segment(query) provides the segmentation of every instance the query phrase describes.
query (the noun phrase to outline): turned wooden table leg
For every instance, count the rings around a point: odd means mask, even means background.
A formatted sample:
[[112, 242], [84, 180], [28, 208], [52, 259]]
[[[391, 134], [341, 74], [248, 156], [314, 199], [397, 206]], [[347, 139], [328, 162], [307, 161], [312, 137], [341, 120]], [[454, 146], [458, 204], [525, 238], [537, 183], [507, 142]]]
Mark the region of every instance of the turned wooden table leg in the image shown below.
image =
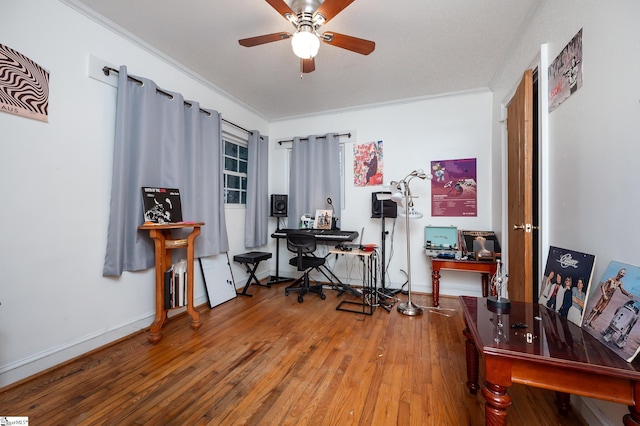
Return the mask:
[[440, 274], [439, 269], [437, 269], [433, 268], [432, 275], [432, 286], [433, 306], [438, 308], [439, 304], [439, 286]]
[[187, 250], [187, 310], [192, 319], [191, 326], [192, 330], [197, 330], [201, 327], [202, 323], [200, 319], [199, 312], [194, 305], [194, 251], [195, 239], [200, 233], [200, 227], [195, 227], [188, 237]]
[[468, 328], [464, 328], [463, 333], [466, 338], [466, 354], [467, 376], [467, 382], [466, 384], [471, 394], [476, 395], [480, 388], [478, 383], [479, 379], [479, 355], [476, 347], [473, 341], [472, 335]]
[[507, 408], [512, 404], [510, 396], [507, 392], [507, 387], [494, 384], [487, 382], [485, 387], [481, 391], [486, 402], [485, 407], [485, 420], [487, 426], [506, 426], [507, 414]]
[[629, 411], [629, 414], [626, 414], [623, 418], [623, 424], [626, 426], [640, 426], [640, 382], [633, 381], [633, 392], [635, 404], [628, 407]]
[[571, 410], [570, 399], [570, 394], [563, 392], [556, 392], [556, 398], [555, 403], [559, 410], [559, 414], [566, 417]]
[[150, 326], [150, 334], [148, 340], [152, 343], [158, 343], [162, 338], [162, 328], [167, 317], [167, 313], [164, 306], [164, 272], [166, 265], [171, 263], [171, 257], [166, 252], [165, 247], [166, 233], [161, 230], [150, 230], [150, 236], [154, 242], [155, 254], [155, 285], [156, 299], [155, 303], [156, 307], [154, 320]]
[[490, 289], [489, 278], [489, 274], [483, 273], [481, 275], [482, 294], [483, 298], [485, 298], [489, 295], [494, 296], [496, 296], [495, 291], [495, 289], [491, 288]]

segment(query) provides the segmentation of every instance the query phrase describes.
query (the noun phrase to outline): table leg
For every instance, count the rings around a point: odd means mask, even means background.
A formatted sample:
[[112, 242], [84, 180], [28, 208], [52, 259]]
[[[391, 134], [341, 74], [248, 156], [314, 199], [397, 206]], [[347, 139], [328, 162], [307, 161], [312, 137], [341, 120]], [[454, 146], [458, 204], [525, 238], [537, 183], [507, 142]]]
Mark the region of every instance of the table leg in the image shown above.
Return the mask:
[[187, 313], [192, 317], [191, 327], [193, 330], [197, 330], [201, 327], [202, 323], [199, 316], [199, 312], [194, 305], [194, 256], [195, 252], [194, 247], [194, 240], [200, 233], [200, 227], [194, 227], [187, 239], [188, 240], [187, 247], [187, 287]]
[[640, 426], [640, 382], [633, 382], [633, 390], [635, 405], [629, 406], [629, 414], [626, 414], [623, 418], [623, 424], [626, 426]]
[[463, 333], [466, 338], [466, 354], [467, 376], [467, 382], [466, 384], [471, 394], [476, 395], [480, 388], [478, 383], [479, 379], [479, 355], [476, 347], [473, 341], [472, 335], [468, 328], [464, 328]]
[[170, 231], [152, 230], [150, 233], [151, 238], [153, 239], [155, 252], [155, 287], [156, 299], [155, 303], [156, 307], [154, 320], [150, 326], [150, 334], [148, 338], [149, 342], [154, 344], [158, 342], [162, 339], [162, 328], [167, 317], [167, 312], [164, 306], [164, 272], [166, 269], [166, 265], [171, 264], [171, 256], [169, 251], [165, 250], [165, 240], [168, 234], [170, 239]]
[[432, 274], [432, 288], [433, 306], [438, 308], [439, 304], [439, 289], [440, 271], [434, 267], [432, 266], [433, 269]]
[[482, 294], [483, 298], [486, 298], [489, 294], [489, 292], [491, 296], [496, 296], [495, 291], [495, 289], [491, 288], [490, 290], [489, 278], [489, 274], [485, 273], [481, 273], [482, 290]]
[[150, 334], [147, 340], [151, 343], [154, 344], [158, 342], [162, 339], [162, 332], [161, 332], [164, 322], [167, 317], [167, 313], [163, 308], [159, 312], [157, 309], [153, 323], [150, 326]]
[[491, 426], [506, 426], [507, 414], [507, 408], [512, 404], [510, 396], [507, 392], [507, 387], [494, 384], [487, 382], [485, 387], [482, 389], [482, 393], [485, 400], [485, 417], [486, 425]]
[[555, 403], [559, 411], [559, 414], [566, 417], [571, 410], [570, 399], [570, 394], [563, 392], [556, 392], [556, 398]]

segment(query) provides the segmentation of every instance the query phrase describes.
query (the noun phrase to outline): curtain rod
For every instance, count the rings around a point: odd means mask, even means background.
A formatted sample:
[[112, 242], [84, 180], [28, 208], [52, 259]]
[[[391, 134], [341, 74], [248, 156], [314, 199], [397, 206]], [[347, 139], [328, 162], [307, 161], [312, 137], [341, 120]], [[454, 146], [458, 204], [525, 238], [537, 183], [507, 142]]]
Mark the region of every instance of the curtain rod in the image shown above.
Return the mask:
[[[279, 143], [277, 144], [282, 145], [282, 143], [293, 142], [293, 140], [282, 140], [277, 142]], [[338, 137], [342, 136], [346, 136], [349, 138], [351, 138], [351, 133], [349, 132], [350, 133], [338, 134]], [[317, 139], [321, 139], [326, 138], [326, 135], [322, 136], [319, 136], [315, 138]], [[308, 137], [306, 138], [301, 138], [298, 140], [303, 141], [307, 141], [309, 140]]]
[[[253, 132], [246, 129], [234, 123], [223, 118], [221, 118], [221, 122], [222, 121], [245, 132], [249, 134], [253, 134]], [[119, 70], [108, 66], [103, 66], [102, 70], [105, 76], [109, 76], [111, 72], [119, 73]], [[173, 100], [173, 96], [172, 94], [162, 90], [163, 89], [156, 88], [156, 92], [164, 95]], [[128, 79], [142, 85], [143, 83], [142, 81], [127, 74]], [[200, 107], [199, 111], [206, 114], [210, 116], [212, 114], [208, 111], [204, 110]], [[192, 104], [184, 100], [184, 104], [190, 107], [192, 106]], [[262, 135], [260, 138], [264, 139]]]

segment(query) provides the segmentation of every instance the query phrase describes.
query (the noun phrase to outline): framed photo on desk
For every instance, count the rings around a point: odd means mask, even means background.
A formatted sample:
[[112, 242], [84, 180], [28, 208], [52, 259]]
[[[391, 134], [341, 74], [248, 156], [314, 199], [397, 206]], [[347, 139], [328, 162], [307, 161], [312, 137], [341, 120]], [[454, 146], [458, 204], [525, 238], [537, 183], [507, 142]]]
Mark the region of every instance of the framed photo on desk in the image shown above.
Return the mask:
[[321, 209], [317, 210], [316, 209], [314, 225], [314, 229], [327, 229], [327, 230], [331, 229], [332, 221], [332, 210], [319, 210]]

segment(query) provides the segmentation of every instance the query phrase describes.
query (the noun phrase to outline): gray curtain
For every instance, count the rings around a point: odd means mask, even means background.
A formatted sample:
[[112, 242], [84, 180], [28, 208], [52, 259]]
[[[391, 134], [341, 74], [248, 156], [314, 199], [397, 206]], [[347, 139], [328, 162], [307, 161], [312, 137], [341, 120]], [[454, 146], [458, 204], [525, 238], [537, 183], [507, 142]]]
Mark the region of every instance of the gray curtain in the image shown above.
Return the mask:
[[143, 223], [141, 186], [176, 188], [180, 189], [183, 215], [183, 220], [205, 222], [201, 234], [195, 241], [195, 253], [197, 257], [219, 254], [228, 250], [228, 242], [224, 213], [221, 120], [220, 114], [212, 109], [202, 113], [197, 102], [188, 101], [188, 106], [180, 94], [163, 90], [161, 94], [153, 81], [139, 77], [133, 77], [142, 84], [128, 78], [126, 67], [122, 66], [119, 70], [111, 200], [106, 253], [103, 271], [103, 276], [120, 276], [123, 270], [132, 271], [147, 269], [154, 266], [154, 247], [147, 231], [139, 231], [138, 226]]
[[329, 134], [325, 136], [310, 136], [305, 139], [293, 138], [292, 149], [292, 160], [290, 176], [288, 228], [298, 228], [301, 216], [306, 213], [314, 216], [317, 209], [331, 209], [331, 205], [327, 204], [327, 198], [331, 198], [336, 215], [339, 217], [341, 210], [340, 163], [340, 155], [339, 136], [335, 134]]
[[245, 247], [249, 248], [262, 246], [267, 244], [268, 240], [268, 215], [269, 209], [268, 186], [268, 138], [260, 136], [259, 132], [253, 131], [249, 133], [248, 143], [247, 186], [247, 195], [245, 225]]

